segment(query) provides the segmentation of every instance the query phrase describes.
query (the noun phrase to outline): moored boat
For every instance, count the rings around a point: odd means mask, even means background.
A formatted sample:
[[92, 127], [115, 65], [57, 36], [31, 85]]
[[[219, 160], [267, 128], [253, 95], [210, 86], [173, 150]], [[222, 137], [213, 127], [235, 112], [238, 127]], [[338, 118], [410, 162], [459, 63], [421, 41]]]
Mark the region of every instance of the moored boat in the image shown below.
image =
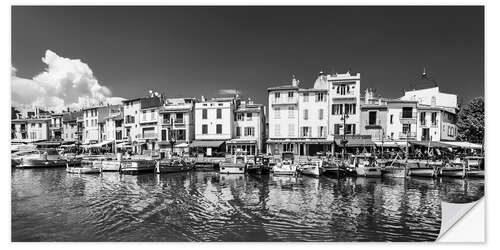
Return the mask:
[[121, 168], [121, 164], [122, 164], [121, 160], [102, 160], [104, 161], [100, 161], [100, 166], [101, 164], [102, 171], [113, 172], [119, 172]]
[[341, 163], [337, 161], [329, 162], [324, 161], [320, 167], [320, 173], [321, 175], [332, 176], [341, 177], [346, 175], [346, 171], [342, 166], [341, 168]]
[[171, 159], [169, 160], [164, 160], [158, 161], [156, 162], [155, 173], [168, 173], [183, 172], [188, 171], [194, 168], [194, 164], [190, 162], [187, 162], [182, 159]]
[[20, 164], [15, 167], [20, 168], [41, 168], [62, 167], [66, 167], [67, 161], [68, 160], [62, 159], [56, 149], [45, 149], [43, 150], [38, 150], [31, 154], [28, 154], [22, 157], [19, 163]]
[[127, 159], [122, 162], [121, 169], [121, 173], [126, 174], [136, 174], [143, 173], [154, 172], [156, 166], [156, 162], [154, 160], [144, 159]]
[[298, 172], [304, 175], [312, 176], [315, 177], [319, 177], [320, 175], [320, 168], [322, 164], [322, 161], [320, 160], [312, 160], [308, 162], [303, 164], [300, 164], [297, 169]]
[[368, 177], [381, 177], [382, 175], [381, 168], [377, 163], [375, 157], [370, 154], [361, 154], [357, 155], [352, 155], [349, 161], [350, 166], [355, 169], [356, 173], [357, 176]]
[[432, 163], [414, 162], [407, 162], [406, 165], [407, 170], [407, 174], [408, 176], [427, 177], [435, 177], [437, 174], [437, 169], [438, 169], [437, 165], [431, 164]]
[[102, 172], [102, 169], [94, 166], [94, 165], [93, 161], [86, 160], [82, 160], [79, 166], [75, 166], [71, 167], [68, 165], [67, 164], [66, 170], [68, 173], [83, 174], [97, 174]]
[[247, 164], [246, 156], [244, 155], [237, 155], [239, 154], [232, 156], [219, 164], [219, 173], [224, 174], [241, 174], [245, 173]]
[[466, 169], [464, 164], [459, 160], [451, 162], [449, 162], [444, 164], [438, 171], [439, 176], [447, 177], [464, 178], [466, 174]]
[[293, 153], [289, 152], [284, 152], [283, 154], [282, 152], [282, 156], [281, 160], [277, 159], [275, 164], [272, 169], [273, 175], [295, 175], [297, 172], [297, 164], [294, 163], [294, 158]]
[[407, 176], [407, 168], [406, 170], [405, 166], [386, 166], [381, 169], [382, 171], [382, 175], [385, 177], [404, 178]]
[[475, 178], [484, 178], [484, 157], [478, 156], [467, 156], [469, 157], [465, 157], [466, 171], [466, 177]]
[[204, 161], [198, 161], [194, 163], [194, 170], [197, 171], [214, 171], [216, 168], [216, 163], [212, 162]]

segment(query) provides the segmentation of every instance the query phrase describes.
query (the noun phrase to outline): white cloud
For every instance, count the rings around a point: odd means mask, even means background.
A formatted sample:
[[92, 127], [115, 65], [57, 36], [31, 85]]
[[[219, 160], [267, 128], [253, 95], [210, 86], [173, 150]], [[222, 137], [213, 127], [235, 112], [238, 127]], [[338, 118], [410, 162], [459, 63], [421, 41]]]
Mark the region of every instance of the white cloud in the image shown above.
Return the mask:
[[45, 70], [31, 79], [20, 78], [16, 76], [17, 69], [12, 67], [12, 74], [11, 78], [12, 90], [12, 106], [29, 107], [36, 106], [57, 111], [60, 111], [68, 107], [75, 109], [93, 104], [104, 103], [114, 104], [123, 98], [115, 97], [111, 97], [111, 92], [109, 88], [99, 84], [98, 80], [94, 77], [93, 72], [87, 64], [78, 59], [71, 59], [62, 57], [51, 51], [47, 50], [42, 60], [47, 66]]
[[219, 95], [241, 95], [241, 92], [239, 90], [233, 89], [219, 89], [218, 92]]

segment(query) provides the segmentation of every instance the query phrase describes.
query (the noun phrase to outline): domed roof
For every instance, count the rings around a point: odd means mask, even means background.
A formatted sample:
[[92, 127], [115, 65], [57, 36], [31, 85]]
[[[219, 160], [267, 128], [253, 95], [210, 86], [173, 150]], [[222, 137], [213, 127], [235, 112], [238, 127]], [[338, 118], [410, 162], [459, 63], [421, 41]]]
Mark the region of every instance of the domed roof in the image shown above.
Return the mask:
[[316, 80], [314, 84], [314, 89], [328, 89], [328, 84], [326, 75], [321, 71]]

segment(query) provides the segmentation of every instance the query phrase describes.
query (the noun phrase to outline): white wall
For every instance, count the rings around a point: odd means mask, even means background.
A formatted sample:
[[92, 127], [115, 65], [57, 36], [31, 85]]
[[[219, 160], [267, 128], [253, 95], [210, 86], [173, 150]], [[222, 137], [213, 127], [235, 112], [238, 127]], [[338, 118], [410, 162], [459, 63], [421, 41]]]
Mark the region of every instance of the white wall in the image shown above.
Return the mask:
[[[212, 101], [205, 102], [195, 103], [195, 140], [230, 140], [233, 136], [233, 121], [234, 119], [233, 114], [234, 108], [233, 104], [229, 101], [222, 102]], [[222, 133], [217, 135], [216, 130], [216, 125], [221, 123], [222, 127]], [[207, 124], [208, 128], [208, 133], [203, 135], [202, 130], [202, 126]], [[217, 109], [221, 109], [222, 114], [221, 119], [217, 119]], [[203, 119], [202, 114], [204, 109], [208, 110], [207, 111], [207, 119]]]

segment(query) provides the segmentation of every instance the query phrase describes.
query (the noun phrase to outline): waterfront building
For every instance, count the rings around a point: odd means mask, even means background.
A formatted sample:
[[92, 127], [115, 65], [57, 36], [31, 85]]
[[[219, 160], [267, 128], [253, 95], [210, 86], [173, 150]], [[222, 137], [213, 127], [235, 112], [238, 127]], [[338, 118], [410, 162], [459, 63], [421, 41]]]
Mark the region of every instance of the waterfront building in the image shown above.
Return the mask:
[[33, 117], [27, 118], [15, 119], [11, 121], [11, 138], [13, 142], [30, 142], [45, 141], [50, 139], [50, 132], [49, 128], [51, 123], [51, 118], [46, 116], [41, 116], [39, 117]]
[[83, 144], [93, 144], [101, 142], [110, 142], [106, 137], [104, 126], [107, 117], [111, 111], [109, 110], [115, 110], [120, 109], [120, 105], [108, 105], [104, 106], [100, 106], [83, 109]]
[[266, 118], [264, 106], [261, 104], [256, 104], [250, 100], [244, 101], [240, 101], [238, 106], [234, 109], [234, 135], [232, 139], [226, 142], [227, 144], [228, 153], [234, 154], [236, 152], [240, 151], [252, 155], [264, 152], [265, 132], [265, 120]]
[[239, 103], [239, 99], [234, 97], [229, 97], [225, 98], [213, 98], [209, 101], [203, 99], [199, 102], [195, 104], [195, 139], [190, 146], [195, 152], [207, 156], [222, 156], [227, 152], [226, 141], [231, 140], [234, 135], [233, 126], [235, 106]]
[[62, 122], [63, 114], [61, 113], [55, 113], [57, 114], [52, 114], [50, 115], [51, 123], [49, 128], [50, 136], [50, 140], [61, 140], [63, 139], [62, 134]]
[[163, 106], [163, 102], [161, 98], [156, 96], [141, 98], [140, 101], [139, 119], [138, 120], [140, 127], [139, 133], [137, 139], [141, 149], [141, 153], [149, 154], [153, 154], [158, 153], [159, 149], [158, 142], [160, 138], [158, 123], [159, 125], [159, 109]]
[[63, 113], [62, 120], [62, 140], [68, 142], [81, 142], [79, 135], [78, 126], [78, 121], [77, 123], [78, 118], [83, 118], [83, 112], [81, 111], [75, 111], [73, 112], [69, 112]]
[[[418, 128], [416, 131], [416, 136], [418, 140], [447, 141], [451, 141], [456, 140], [457, 136], [457, 125], [456, 127], [458, 110], [457, 101], [457, 95], [440, 92], [438, 85], [433, 87], [406, 91], [405, 92], [404, 96], [399, 99], [403, 100], [416, 101], [418, 105]], [[426, 75], [425, 72], [422, 78], [426, 79]]]
[[124, 126], [125, 130], [125, 134], [124, 138], [131, 143], [133, 152], [136, 153], [140, 152], [141, 146], [139, 145], [138, 138], [140, 134], [139, 119], [139, 113], [141, 105], [141, 98], [133, 98], [122, 101], [123, 106]]
[[269, 110], [268, 114], [269, 130], [269, 137], [267, 141], [267, 152], [278, 154], [285, 152], [292, 152], [297, 155], [315, 155], [333, 151], [333, 145], [340, 144], [340, 136], [345, 134], [350, 136], [359, 135], [360, 117], [360, 73], [352, 74], [348, 71], [344, 74], [330, 74], [320, 73], [312, 88], [301, 88], [299, 81], [294, 78], [291, 84], [268, 88]]
[[193, 141], [195, 136], [194, 107], [196, 100], [195, 98], [167, 98], [163, 105], [159, 110], [159, 128], [160, 134], [158, 143], [159, 147], [160, 155], [162, 158], [169, 154], [172, 154], [172, 150], [176, 153], [181, 155], [189, 152], [189, 144]]
[[124, 128], [123, 123], [124, 119], [123, 114], [123, 106], [120, 105], [115, 108], [108, 110], [108, 114], [104, 119], [104, 133], [103, 140], [113, 141], [116, 143], [120, 143], [124, 141]]
[[366, 89], [364, 99], [363, 97], [360, 109], [361, 112], [360, 117], [361, 126], [360, 124], [360, 134], [365, 135], [369, 135], [373, 141], [377, 142], [387, 138], [387, 122], [389, 121], [388, 116], [388, 104], [389, 99], [380, 97], [375, 97], [372, 89]]

